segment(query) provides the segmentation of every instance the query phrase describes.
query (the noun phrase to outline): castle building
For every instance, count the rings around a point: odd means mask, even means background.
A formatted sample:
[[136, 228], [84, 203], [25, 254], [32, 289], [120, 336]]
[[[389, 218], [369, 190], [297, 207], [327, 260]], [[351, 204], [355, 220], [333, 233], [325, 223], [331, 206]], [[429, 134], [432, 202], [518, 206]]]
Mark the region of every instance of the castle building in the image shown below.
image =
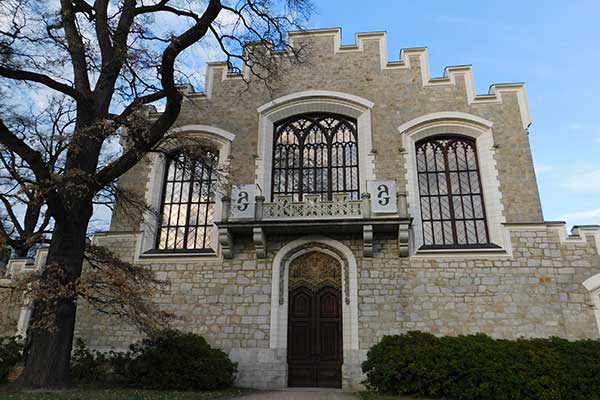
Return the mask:
[[[493, 84], [488, 94], [477, 95], [470, 66], [447, 67], [442, 78], [430, 77], [427, 48], [403, 49], [399, 61], [388, 61], [385, 32], [357, 34], [355, 45], [342, 45], [339, 28], [288, 33], [290, 41], [310, 48], [305, 62], [292, 66], [270, 91], [229, 72], [225, 63], [209, 63], [204, 93], [182, 86], [185, 100], [173, 134], [196, 138], [207, 146], [209, 157], [189, 161], [175, 146], [168, 155], [151, 154], [119, 181], [122, 186], [144, 195], [148, 203], [160, 211], [160, 217], [148, 215], [137, 224], [115, 211], [110, 230], [95, 237], [96, 243], [110, 248], [124, 259], [149, 268], [170, 282], [169, 290], [156, 301], [179, 317], [175, 327], [204, 335], [211, 344], [226, 350], [239, 365], [238, 385], [262, 388], [301, 386], [357, 388], [363, 379], [360, 366], [371, 346], [386, 335], [418, 330], [444, 335], [484, 333], [499, 338], [558, 336], [573, 339], [600, 337], [600, 226], [580, 226], [568, 234], [564, 222], [544, 222], [528, 138], [530, 115], [525, 84]], [[136, 330], [80, 306], [76, 334], [97, 349], [121, 349], [141, 337]], [[225, 194], [216, 189], [223, 170], [233, 185]]]

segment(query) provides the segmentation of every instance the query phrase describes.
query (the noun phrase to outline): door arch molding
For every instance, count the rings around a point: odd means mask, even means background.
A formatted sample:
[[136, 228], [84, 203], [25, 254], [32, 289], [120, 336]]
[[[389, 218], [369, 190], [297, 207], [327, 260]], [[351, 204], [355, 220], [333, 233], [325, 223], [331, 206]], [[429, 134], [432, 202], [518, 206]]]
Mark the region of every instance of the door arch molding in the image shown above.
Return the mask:
[[302, 255], [312, 251], [320, 251], [336, 259], [342, 267], [342, 318], [344, 359], [346, 359], [346, 353], [359, 348], [358, 329], [357, 262], [353, 253], [349, 247], [338, 241], [324, 236], [312, 235], [294, 240], [283, 246], [276, 254], [273, 260], [272, 267], [271, 299], [270, 338], [270, 349], [287, 349], [288, 299], [289, 266], [292, 261]]
[[312, 251], [294, 259], [290, 264], [289, 277], [288, 334], [287, 365], [288, 387], [319, 387], [342, 388], [343, 347], [342, 298], [342, 265], [335, 258], [320, 251]]

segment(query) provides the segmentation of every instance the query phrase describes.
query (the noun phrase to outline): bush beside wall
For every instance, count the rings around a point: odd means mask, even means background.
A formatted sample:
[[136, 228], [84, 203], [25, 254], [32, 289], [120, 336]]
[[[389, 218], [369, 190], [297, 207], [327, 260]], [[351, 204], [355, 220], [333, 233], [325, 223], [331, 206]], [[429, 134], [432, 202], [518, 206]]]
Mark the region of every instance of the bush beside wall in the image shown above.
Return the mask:
[[22, 358], [22, 351], [23, 347], [19, 337], [0, 337], [0, 383], [5, 383], [7, 380], [11, 370]]
[[506, 399], [533, 400], [600, 400], [600, 340], [587, 340], [572, 342], [560, 338], [540, 339], [496, 340], [482, 334], [456, 337], [441, 337], [419, 332], [409, 332], [403, 335], [387, 336], [369, 350], [367, 359], [361, 367], [367, 376], [365, 383], [370, 389], [389, 394], [415, 395], [436, 398], [471, 400], [502, 400]]
[[88, 350], [82, 341], [78, 341], [73, 357], [71, 373], [74, 380], [79, 383], [108, 384], [115, 386], [125, 386], [148, 389], [197, 390], [205, 390], [226, 388], [233, 385], [238, 364], [232, 362], [225, 352], [211, 347], [202, 336], [171, 330], [167, 330], [153, 337], [131, 346], [128, 353], [104, 353]]

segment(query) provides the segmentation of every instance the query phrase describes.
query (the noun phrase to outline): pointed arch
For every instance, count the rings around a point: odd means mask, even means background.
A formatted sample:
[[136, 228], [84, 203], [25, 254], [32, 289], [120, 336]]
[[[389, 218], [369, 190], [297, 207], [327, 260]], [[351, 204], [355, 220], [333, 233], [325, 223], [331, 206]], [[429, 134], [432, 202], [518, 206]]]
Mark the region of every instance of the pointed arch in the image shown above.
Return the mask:
[[374, 157], [372, 143], [372, 132], [371, 113], [374, 103], [364, 98], [351, 94], [333, 91], [319, 90], [310, 90], [290, 94], [271, 101], [257, 108], [259, 115], [259, 136], [257, 146], [256, 173], [256, 182], [267, 196], [271, 197], [271, 179], [273, 167], [273, 152], [274, 128], [277, 122], [296, 115], [315, 113], [323, 113], [338, 114], [356, 120], [358, 155], [358, 162], [361, 172], [359, 184], [359, 193], [366, 192], [366, 181], [375, 179]]
[[292, 241], [283, 246], [274, 257], [272, 267], [270, 349], [287, 349], [288, 295], [288, 276], [290, 263], [302, 255], [315, 251], [322, 252], [337, 260], [342, 265], [342, 293], [344, 301], [342, 306], [343, 320], [343, 343], [344, 353], [359, 349], [358, 336], [358, 329], [357, 262], [353, 253], [345, 244], [327, 237], [314, 235], [303, 237]]

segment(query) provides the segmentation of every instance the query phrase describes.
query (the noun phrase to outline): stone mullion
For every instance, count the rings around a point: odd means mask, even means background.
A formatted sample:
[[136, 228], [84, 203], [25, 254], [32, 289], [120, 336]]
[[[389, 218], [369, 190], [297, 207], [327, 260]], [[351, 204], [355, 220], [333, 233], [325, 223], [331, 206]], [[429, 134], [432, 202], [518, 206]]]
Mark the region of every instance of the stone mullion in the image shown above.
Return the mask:
[[[183, 244], [185, 249], [188, 249], [188, 237], [190, 228], [189, 223], [191, 211], [191, 205], [193, 189], [193, 185], [195, 176], [195, 170], [197, 166], [198, 161], [193, 161], [191, 168], [188, 192], [188, 198], [185, 206], [186, 210], [186, 220], [184, 228], [184, 233]], [[181, 190], [183, 190], [183, 186], [185, 181], [185, 177], [183, 174], [183, 179], [182, 186]], [[204, 164], [202, 164], [202, 168], [204, 168]], [[181, 208], [178, 210], [178, 213]]]
[[[464, 199], [462, 187], [462, 182], [460, 174], [460, 169], [458, 156], [458, 152], [456, 144], [456, 139], [452, 144], [452, 148], [455, 154], [457, 179], [458, 179], [458, 185], [459, 195], [462, 213], [462, 219], [461, 223], [463, 224], [464, 230], [465, 235], [466, 245], [470, 244], [469, 241], [469, 237], [466, 222], [466, 217], [464, 205]], [[466, 157], [465, 160], [466, 163]]]
[[435, 178], [437, 190], [437, 197], [436, 199], [438, 203], [440, 215], [439, 215], [441, 231], [442, 235], [442, 241], [445, 246], [446, 243], [446, 235], [444, 227], [444, 221], [442, 208], [442, 204], [441, 200], [442, 196], [440, 189], [440, 184], [438, 175], [437, 156], [435, 148], [433, 153], [435, 173]]
[[447, 144], [443, 150], [444, 161], [445, 173], [447, 188], [447, 193], [449, 205], [450, 212], [451, 224], [452, 232], [454, 236], [453, 244], [458, 244], [458, 237], [456, 225], [457, 221], [454, 209], [454, 202], [450, 174], [450, 167], [448, 159], [448, 151], [450, 151], [451, 145]]

